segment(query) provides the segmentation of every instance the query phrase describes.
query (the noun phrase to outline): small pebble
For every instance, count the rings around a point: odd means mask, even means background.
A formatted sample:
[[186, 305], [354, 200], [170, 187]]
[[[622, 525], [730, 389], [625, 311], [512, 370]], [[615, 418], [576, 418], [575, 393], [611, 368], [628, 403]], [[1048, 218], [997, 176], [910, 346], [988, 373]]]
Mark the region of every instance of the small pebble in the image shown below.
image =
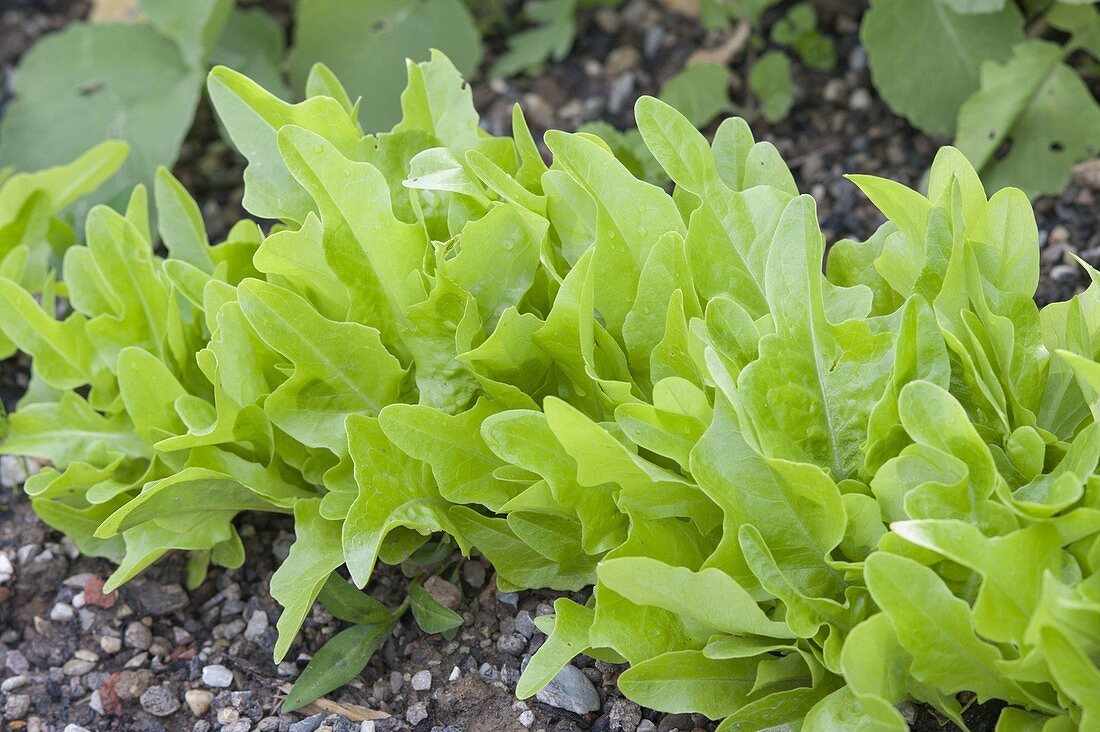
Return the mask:
[[580, 669], [570, 664], [563, 667], [547, 685], [536, 694], [537, 700], [545, 704], [581, 715], [598, 710], [600, 706], [599, 696], [591, 681]]
[[415, 726], [428, 717], [427, 705], [423, 702], [419, 702], [409, 706], [405, 716], [406, 720], [410, 725]]
[[834, 104], [840, 103], [844, 99], [846, 92], [846, 87], [843, 79], [835, 77], [828, 80], [823, 87], [822, 94], [825, 101]]
[[636, 732], [656, 732], [657, 727], [651, 720], [643, 719], [641, 723], [638, 726]]
[[117, 673], [113, 686], [115, 694], [123, 701], [130, 701], [138, 699], [154, 682], [156, 678], [152, 671], [148, 669], [133, 670], [127, 669]]
[[5, 455], [0, 458], [0, 486], [7, 488], [13, 488], [23, 483], [27, 477], [26, 463], [23, 459], [10, 455]]
[[1068, 229], [1063, 225], [1056, 225], [1051, 230], [1047, 238], [1047, 246], [1059, 246], [1067, 244], [1070, 240], [1070, 234]]
[[508, 633], [500, 636], [497, 641], [497, 648], [502, 652], [517, 657], [523, 654], [526, 649], [527, 642], [524, 637], [513, 633]]
[[226, 688], [232, 685], [234, 679], [231, 671], [223, 665], [217, 664], [205, 666], [202, 671], [202, 677], [203, 683], [211, 687]]
[[244, 631], [245, 638], [254, 642], [258, 640], [265, 632], [270, 624], [266, 613], [262, 610], [256, 609], [251, 615]]
[[852, 92], [849, 98], [849, 108], [853, 111], [858, 111], [862, 112], [870, 109], [873, 103], [870, 92], [866, 88], [860, 87]]
[[519, 716], [519, 720], [520, 724], [529, 729], [535, 722], [535, 716], [533, 712], [529, 710], [522, 712]]
[[457, 610], [461, 603], [462, 599], [462, 594], [458, 587], [439, 576], [431, 576], [423, 585], [424, 589], [437, 601], [444, 606], [452, 610]]
[[166, 717], [176, 712], [180, 707], [180, 700], [164, 686], [151, 686], [140, 695], [140, 705], [147, 712], [158, 717]]
[[613, 50], [608, 56], [605, 62], [604, 69], [606, 74], [610, 77], [616, 77], [624, 73], [640, 66], [642, 62], [642, 54], [632, 45], [623, 45]]
[[411, 685], [414, 690], [419, 691], [425, 691], [430, 690], [432, 683], [432, 678], [430, 670], [422, 670], [415, 673], [411, 679]]
[[515, 628], [517, 632], [527, 639], [533, 637], [537, 629], [530, 614], [527, 610], [522, 610], [516, 615], [515, 622]]
[[74, 724], [68, 724], [64, 727], [63, 732], [89, 732], [87, 728]]
[[103, 636], [100, 640], [99, 645], [104, 652], [110, 654], [114, 654], [120, 651], [122, 646], [122, 641], [118, 637], [112, 636]]
[[626, 699], [616, 699], [612, 704], [608, 715], [609, 719], [609, 729], [613, 732], [636, 732], [642, 720], [642, 714], [639, 705]]
[[14, 569], [10, 559], [6, 554], [0, 552], [0, 584], [10, 581], [14, 573]]
[[74, 658], [65, 662], [62, 667], [63, 673], [67, 676], [78, 677], [86, 674], [93, 670], [96, 666], [96, 662], [91, 661], [79, 658]]
[[185, 700], [189, 708], [194, 716], [199, 717], [203, 716], [209, 711], [214, 695], [209, 691], [201, 689], [189, 689], [185, 694]]
[[126, 646], [138, 650], [148, 650], [152, 644], [153, 639], [151, 630], [145, 624], [135, 621], [128, 624], [124, 633], [124, 639]]
[[52, 607], [49, 614], [50, 620], [58, 622], [67, 622], [72, 620], [75, 614], [74, 608], [68, 604], [59, 602]]
[[486, 578], [486, 571], [484, 565], [477, 561], [468, 561], [463, 564], [462, 570], [463, 580], [472, 587], [476, 588], [480, 588], [485, 584]]
[[321, 725], [325, 718], [324, 713], [318, 713], [290, 725], [289, 732], [315, 732]]
[[25, 718], [30, 709], [30, 696], [23, 694], [12, 694], [7, 696], [3, 708], [3, 715], [6, 720], [21, 720]]
[[1051, 279], [1058, 283], [1063, 284], [1074, 283], [1078, 279], [1080, 272], [1079, 267], [1064, 264], [1060, 264], [1053, 267], [1050, 272]]
[[0, 685], [0, 691], [7, 693], [14, 691], [26, 685], [30, 679], [25, 675], [16, 675], [4, 680]]
[[89, 605], [105, 609], [113, 608], [117, 600], [117, 596], [114, 592], [105, 594], [103, 592], [104, 581], [95, 575], [90, 575], [86, 581], [83, 590], [85, 602]]

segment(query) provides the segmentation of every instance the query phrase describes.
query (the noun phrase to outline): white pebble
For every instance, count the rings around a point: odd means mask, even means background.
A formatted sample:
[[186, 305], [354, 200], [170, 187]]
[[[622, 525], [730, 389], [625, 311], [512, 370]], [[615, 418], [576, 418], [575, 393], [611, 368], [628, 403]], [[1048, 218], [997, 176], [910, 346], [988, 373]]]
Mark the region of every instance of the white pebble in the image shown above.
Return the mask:
[[256, 609], [251, 615], [244, 632], [245, 638], [251, 641], [256, 641], [262, 636], [269, 626], [269, 621], [266, 613], [262, 610]]
[[86, 573], [79, 573], [66, 578], [62, 583], [63, 586], [81, 590], [83, 590], [91, 579], [95, 577], [95, 574], [84, 572]]
[[14, 572], [14, 569], [10, 559], [6, 554], [0, 552], [0, 583], [5, 583], [11, 580]]
[[56, 603], [51, 609], [49, 614], [50, 620], [58, 622], [67, 622], [73, 619], [74, 615], [74, 610], [72, 606], [65, 603]]
[[233, 682], [233, 676], [231, 671], [223, 665], [217, 664], [213, 664], [204, 667], [202, 671], [202, 677], [203, 683], [211, 687], [224, 688], [231, 686]]
[[414, 690], [419, 691], [426, 691], [430, 689], [432, 684], [432, 678], [430, 670], [422, 670], [415, 673], [411, 679], [411, 685]]
[[535, 722], [535, 716], [533, 712], [528, 710], [521, 713], [518, 718], [521, 725], [529, 729]]
[[5, 455], [0, 458], [0, 486], [7, 488], [12, 488], [23, 483], [27, 477], [27, 470], [26, 463], [23, 459], [10, 455]]
[[5, 679], [0, 685], [0, 691], [7, 693], [11, 692], [23, 687], [28, 683], [29, 679], [26, 675], [17, 675]]

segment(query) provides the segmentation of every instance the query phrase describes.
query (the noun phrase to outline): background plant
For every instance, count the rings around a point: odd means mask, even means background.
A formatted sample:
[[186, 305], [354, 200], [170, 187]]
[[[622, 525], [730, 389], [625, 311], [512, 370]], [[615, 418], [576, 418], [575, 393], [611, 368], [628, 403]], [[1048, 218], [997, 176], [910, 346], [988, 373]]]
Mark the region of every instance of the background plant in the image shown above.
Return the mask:
[[[882, 178], [852, 177], [890, 220], [868, 242], [838, 241], [822, 274], [824, 247], [812, 200], [799, 194], [773, 146], [755, 141], [743, 120], [726, 120], [710, 145], [682, 115], [655, 99], [642, 98], [636, 111], [644, 144], [677, 186], [674, 194], [640, 181], [592, 134], [547, 133], [553, 163], [544, 163], [518, 109], [512, 139], [481, 132], [468, 87], [448, 60], [409, 65], [402, 120], [390, 133], [363, 136], [347, 95], [320, 66], [308, 88], [328, 91], [290, 105], [228, 68], [214, 69], [207, 85], [222, 122], [249, 161], [245, 204], [253, 215], [282, 221], [268, 236], [245, 221], [219, 246], [208, 245], [196, 206], [165, 170], [158, 172], [153, 196], [168, 257], [154, 256], [144, 189], [137, 189], [124, 215], [99, 206], [88, 215], [87, 245], [68, 248], [62, 271], [71, 311], [60, 320], [17, 283], [0, 278], [0, 323], [46, 385], [13, 414], [3, 452], [39, 456], [53, 463], [25, 486], [39, 514], [89, 553], [118, 560], [109, 591], [170, 550], [188, 550], [192, 584], [214, 563], [233, 567], [245, 561], [235, 526], [242, 511], [293, 513], [297, 540], [270, 585], [282, 607], [276, 655], [283, 658], [315, 600], [352, 625], [320, 651], [288, 705], [294, 707], [352, 677], [407, 607], [430, 633], [457, 622], [426, 600], [418, 584], [448, 570], [453, 547], [487, 557], [502, 588], [595, 589], [586, 605], [559, 599], [554, 618], [539, 621], [551, 637], [526, 668], [517, 693], [532, 695], [578, 653], [631, 664], [618, 683], [625, 695], [656, 710], [701, 712], [734, 729], [803, 723], [808, 729], [906, 728], [894, 704], [916, 698], [960, 722], [962, 693], [1006, 701], [1000, 730], [1089, 728], [1096, 712], [1099, 513], [1094, 477], [1100, 457], [1097, 288], [1039, 311], [1031, 298], [1038, 275], [1038, 235], [1026, 195], [1010, 188], [988, 197], [974, 169], [952, 148], [937, 156], [926, 197]], [[349, 586], [367, 585], [377, 561], [402, 564], [413, 579], [408, 602], [386, 609]]]
[[[322, 61], [348, 85], [364, 130], [386, 130], [400, 119], [396, 100], [404, 83], [403, 59], [426, 58], [431, 48], [442, 49], [467, 76], [476, 72], [483, 55], [483, 34], [505, 47], [487, 70], [490, 77], [536, 74], [549, 62], [562, 60], [572, 48], [583, 7], [616, 3], [612, 0], [531, 0], [517, 21], [498, 0], [387, 0], [383, 2], [303, 0], [295, 5], [294, 44], [287, 56], [283, 28], [262, 11], [237, 9], [231, 0], [203, 0], [187, 7], [167, 0], [134, 0], [143, 22], [78, 24], [44, 39], [24, 59], [15, 80], [16, 97], [0, 127], [0, 161], [28, 171], [64, 162], [105, 139], [124, 138], [135, 151], [120, 176], [91, 200], [123, 205], [126, 191], [136, 183], [153, 184], [148, 171], [174, 163], [200, 100], [202, 75], [215, 63], [240, 68], [285, 100], [302, 98], [311, 64]], [[1015, 0], [873, 0], [860, 28], [876, 89], [891, 108], [927, 133], [953, 139], [991, 188], [1015, 185], [1033, 197], [1062, 191], [1072, 166], [1100, 151], [1100, 106], [1090, 88], [1100, 54], [1100, 12], [1090, 0], [1019, 2]], [[706, 29], [733, 31], [732, 39], [748, 49], [734, 61], [693, 63], [664, 82], [659, 95], [701, 128], [730, 111], [774, 123], [786, 118], [795, 100], [795, 77], [803, 70], [828, 70], [837, 62], [832, 40], [820, 30], [813, 4], [706, 0], [699, 5], [699, 22]], [[745, 76], [748, 93], [740, 106], [730, 98], [731, 65]]]
[[1067, 184], [1071, 165], [1100, 152], [1100, 106], [1083, 78], [1093, 78], [1100, 53], [1100, 13], [1092, 0], [1049, 1], [1016, 3], [1011, 0], [873, 0], [862, 22], [861, 33], [876, 88], [891, 108], [928, 133], [952, 136], [991, 189], [1013, 184], [1033, 196], [1060, 192]]
[[415, 0], [355, 1], [303, 0], [295, 3], [294, 43], [287, 56], [284, 28], [263, 10], [238, 8], [233, 0], [137, 0], [93, 14], [93, 22], [75, 23], [42, 39], [22, 58], [12, 87], [16, 98], [6, 106], [0, 126], [0, 164], [30, 171], [69, 160], [107, 139], [124, 139], [133, 151], [119, 175], [89, 199], [92, 203], [109, 201], [120, 209], [134, 184], [153, 185], [152, 172], [159, 166], [173, 166], [199, 106], [205, 74], [214, 64], [228, 64], [250, 75], [283, 100], [301, 98], [312, 63], [323, 61], [344, 77], [357, 97], [366, 94], [369, 103], [359, 106], [359, 121], [369, 130], [390, 128], [399, 117], [397, 99], [404, 85], [406, 57], [426, 58], [431, 48], [443, 49], [466, 74], [475, 71], [483, 48], [475, 22], [462, 0]]

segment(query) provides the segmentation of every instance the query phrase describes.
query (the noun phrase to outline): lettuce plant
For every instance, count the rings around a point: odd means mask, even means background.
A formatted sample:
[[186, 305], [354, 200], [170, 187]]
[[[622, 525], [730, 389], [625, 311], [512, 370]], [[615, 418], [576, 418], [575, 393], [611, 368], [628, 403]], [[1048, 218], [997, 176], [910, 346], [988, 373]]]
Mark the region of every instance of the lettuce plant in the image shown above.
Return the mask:
[[[14, 414], [4, 452], [35, 455], [53, 463], [25, 486], [43, 520], [71, 535], [84, 551], [117, 559], [111, 590], [170, 550], [187, 550], [194, 583], [210, 562], [233, 567], [245, 560], [235, 526], [245, 511], [293, 514], [297, 540], [270, 585], [283, 610], [275, 656], [282, 659], [316, 600], [351, 625], [317, 654], [288, 704], [293, 708], [353, 677], [407, 606], [430, 633], [455, 626], [419, 583], [450, 568], [455, 547], [492, 561], [500, 588], [594, 589], [585, 605], [561, 598], [541, 626], [550, 637], [528, 664], [516, 693], [531, 696], [578, 653], [631, 665], [618, 680], [624, 694], [647, 707], [724, 719], [720, 729], [906, 729], [896, 704], [917, 699], [959, 723], [971, 699], [1004, 701], [999, 730], [1092, 728], [1100, 711], [1100, 500], [1096, 472], [1100, 456], [1100, 286], [1039, 311], [1031, 298], [1038, 280], [1038, 233], [1027, 196], [1013, 188], [988, 195], [969, 162], [949, 147], [935, 159], [926, 196], [885, 179], [851, 176], [889, 220], [869, 241], [834, 243], [827, 261], [812, 199], [800, 194], [773, 146], [755, 141], [743, 120], [727, 120], [710, 145], [681, 114], [655, 98], [640, 99], [635, 113], [646, 146], [675, 184], [674, 193], [638, 180], [595, 135], [549, 132], [547, 166], [517, 108], [510, 139], [480, 131], [467, 84], [440, 55], [410, 67], [401, 122], [386, 134], [361, 135], [353, 106], [330, 74], [322, 74], [306, 101], [290, 105], [225, 67], [211, 72], [208, 89], [226, 128], [248, 159], [245, 204], [254, 215], [280, 220], [268, 235], [244, 221], [223, 244], [209, 246], [196, 207], [165, 171], [158, 174], [154, 198], [167, 257], [155, 256], [141, 188], [123, 215], [101, 207], [88, 214], [88, 244], [66, 252], [63, 274], [70, 312], [58, 320], [14, 281], [0, 280], [4, 332], [33, 357], [37, 376], [51, 387]], [[401, 563], [413, 578], [407, 603], [387, 609], [350, 586], [366, 587], [378, 562]]]
[[[0, 275], [15, 287], [38, 295], [44, 305], [53, 302], [56, 295], [56, 275], [62, 254], [78, 239], [71, 225], [74, 218], [82, 220], [82, 200], [115, 174], [127, 157], [128, 149], [124, 142], [110, 141], [96, 146], [70, 163], [31, 173], [12, 174], [10, 169], [0, 171]], [[0, 358], [6, 359], [15, 353], [16, 347], [12, 341], [0, 334]]]

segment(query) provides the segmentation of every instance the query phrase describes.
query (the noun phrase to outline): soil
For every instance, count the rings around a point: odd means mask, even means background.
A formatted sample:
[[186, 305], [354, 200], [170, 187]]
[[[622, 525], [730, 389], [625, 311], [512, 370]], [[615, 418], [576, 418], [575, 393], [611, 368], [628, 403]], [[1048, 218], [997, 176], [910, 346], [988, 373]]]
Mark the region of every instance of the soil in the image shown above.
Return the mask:
[[[41, 524], [16, 486], [35, 465], [6, 457], [0, 460], [0, 716], [5, 729], [54, 732], [86, 730], [348, 732], [373, 729], [356, 718], [357, 707], [392, 715], [372, 721], [375, 732], [410, 728], [420, 732], [596, 731], [623, 732], [712, 730], [715, 726], [699, 716], [657, 714], [621, 698], [613, 684], [621, 669], [581, 657], [576, 663], [599, 692], [601, 709], [582, 717], [538, 702], [518, 702], [512, 694], [522, 663], [545, 639], [531, 624], [532, 617], [549, 612], [554, 594], [533, 592], [514, 595], [497, 593], [490, 568], [476, 560], [459, 562], [454, 578], [465, 623], [453, 638], [425, 634], [407, 617], [357, 681], [327, 696], [337, 707], [282, 716], [277, 710], [286, 689], [325, 640], [342, 628], [327, 612], [315, 607], [285, 663], [272, 662], [278, 608], [268, 595], [268, 581], [293, 539], [291, 522], [264, 516], [240, 527], [249, 560], [240, 570], [214, 570], [194, 592], [184, 590], [185, 561], [171, 555], [110, 597], [97, 592], [112, 566], [102, 560], [79, 556], [72, 544]], [[772, 125], [757, 117], [745, 89], [744, 73], [754, 51], [742, 49], [733, 58], [733, 111], [748, 117], [758, 138], [773, 142], [789, 163], [801, 189], [814, 195], [827, 239], [866, 238], [883, 219], [842, 175], [848, 172], [874, 173], [916, 185], [944, 140], [929, 138], [893, 114], [875, 94], [857, 34], [862, 3], [816, 0], [822, 29], [836, 41], [838, 65], [828, 73], [798, 69], [795, 104], [788, 119]], [[603, 119], [621, 129], [632, 126], [632, 103], [639, 94], [652, 94], [697, 51], [727, 48], [737, 30], [707, 34], [694, 19], [671, 13], [658, 0], [630, 0], [619, 7], [584, 11], [573, 52], [535, 77], [490, 82], [474, 78], [475, 98], [489, 132], [507, 133], [512, 104], [520, 101], [535, 132]], [[1069, 255], [1074, 253], [1100, 267], [1100, 238], [1095, 191], [1082, 175], [1061, 196], [1038, 199], [1042, 275], [1037, 301], [1065, 299], [1088, 283]], [[220, 139], [210, 108], [203, 104], [174, 172], [199, 201], [212, 239], [217, 240], [240, 216], [242, 159]], [[0, 114], [15, 63], [36, 38], [88, 14], [88, 0], [0, 0]], [[26, 360], [16, 357], [0, 365], [0, 393], [9, 409], [26, 387]], [[391, 567], [380, 571], [371, 592], [393, 607], [406, 580]], [[972, 730], [993, 730], [999, 709], [996, 705], [972, 705], [966, 712]], [[930, 732], [954, 728], [923, 708], [913, 708], [912, 729]], [[289, 24], [288, 3], [264, 1], [259, 3]], [[216, 665], [229, 671], [228, 687], [212, 686]]]

